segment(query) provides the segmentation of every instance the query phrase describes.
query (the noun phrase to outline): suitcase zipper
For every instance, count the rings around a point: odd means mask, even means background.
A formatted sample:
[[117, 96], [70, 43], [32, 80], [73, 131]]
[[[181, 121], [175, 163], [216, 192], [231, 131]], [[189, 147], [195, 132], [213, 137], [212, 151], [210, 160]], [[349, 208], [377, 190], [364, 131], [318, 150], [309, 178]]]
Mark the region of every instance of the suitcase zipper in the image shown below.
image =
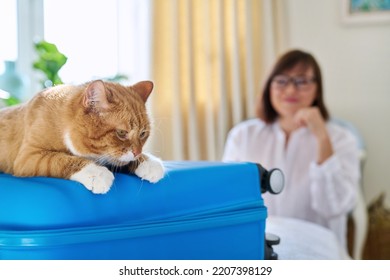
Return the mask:
[[0, 232], [0, 247], [15, 247], [58, 246], [115, 240], [141, 237], [182, 232], [212, 228], [230, 226], [240, 224], [250, 223], [258, 221], [264, 222], [267, 215], [266, 208], [263, 206], [259, 207], [226, 212], [219, 211], [210, 213], [198, 213], [198, 215], [191, 215], [185, 216], [175, 219], [166, 220], [155, 223], [131, 224], [125, 224], [84, 227], [80, 227], [68, 229], [40, 230], [34, 230], [21, 232], [15, 231]]

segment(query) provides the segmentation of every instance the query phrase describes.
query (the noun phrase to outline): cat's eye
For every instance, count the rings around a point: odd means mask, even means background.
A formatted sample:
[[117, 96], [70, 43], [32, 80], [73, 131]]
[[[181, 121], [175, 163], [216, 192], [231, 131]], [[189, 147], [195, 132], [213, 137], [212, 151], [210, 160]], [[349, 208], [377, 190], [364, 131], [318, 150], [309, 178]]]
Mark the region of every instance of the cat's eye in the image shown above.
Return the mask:
[[147, 131], [141, 131], [140, 136], [139, 134], [140, 139], [142, 139], [146, 138], [148, 134], [147, 135]]
[[116, 132], [117, 136], [121, 139], [125, 139], [127, 135], [127, 131], [125, 130], [117, 129]]

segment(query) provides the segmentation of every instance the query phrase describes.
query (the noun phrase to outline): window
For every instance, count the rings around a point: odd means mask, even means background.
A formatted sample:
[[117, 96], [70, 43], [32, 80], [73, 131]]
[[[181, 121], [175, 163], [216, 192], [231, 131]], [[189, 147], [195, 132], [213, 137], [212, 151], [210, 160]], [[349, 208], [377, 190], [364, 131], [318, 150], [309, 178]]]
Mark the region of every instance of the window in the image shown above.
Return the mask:
[[3, 61], [8, 60], [16, 61], [17, 57], [17, 4], [16, 0], [0, 0], [0, 32], [2, 39], [1, 38], [0, 59], [0, 74], [4, 71]]
[[3, 60], [17, 60], [17, 71], [28, 78], [29, 84], [25, 94], [26, 100], [41, 89], [41, 75], [31, 67], [36, 55], [33, 45], [33, 41], [42, 39], [57, 45], [58, 49], [67, 56], [68, 60], [59, 73], [63, 82], [76, 84], [85, 82], [93, 79], [111, 77], [121, 73], [130, 78], [126, 83], [133, 83], [137, 81], [150, 78], [149, 68], [150, 56], [151, 0], [79, 0], [0, 0], [0, 33], [2, 38], [0, 50], [0, 73], [3, 72]]
[[119, 0], [115, 1], [111, 0], [80, 0], [44, 0], [44, 37], [46, 41], [56, 44], [59, 50], [68, 57], [68, 61], [60, 71], [60, 76], [65, 83], [82, 83], [92, 79], [112, 77], [118, 74], [123, 74], [129, 77], [130, 81], [138, 79], [140, 75], [148, 75], [147, 69], [138, 65], [147, 65], [148, 57], [148, 36], [141, 36], [148, 33], [148, 24], [142, 24], [149, 21], [148, 14], [149, 8], [147, 0]]
[[44, 37], [46, 41], [56, 44], [59, 50], [69, 58], [61, 70], [60, 75], [64, 83], [78, 83], [87, 81], [96, 78], [113, 76], [117, 73], [118, 65], [118, 41], [117, 2], [110, 0], [86, 0], [82, 1], [78, 0], [46, 0], [44, 3]]

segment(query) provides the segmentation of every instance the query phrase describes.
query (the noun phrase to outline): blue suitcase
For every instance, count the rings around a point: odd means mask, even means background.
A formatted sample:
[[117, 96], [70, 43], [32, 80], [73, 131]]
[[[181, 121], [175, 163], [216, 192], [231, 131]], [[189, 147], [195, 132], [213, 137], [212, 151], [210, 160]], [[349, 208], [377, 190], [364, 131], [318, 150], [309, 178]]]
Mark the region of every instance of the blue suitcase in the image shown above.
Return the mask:
[[191, 162], [165, 162], [167, 173], [161, 181], [155, 184], [151, 184], [133, 175], [116, 173], [113, 187], [107, 194], [99, 195], [93, 194], [77, 182], [62, 179], [41, 177], [19, 178], [6, 174], [0, 174], [0, 259], [117, 259], [175, 259], [199, 260], [204, 259], [264, 259], [265, 243], [265, 225], [267, 211], [260, 193], [269, 187], [269, 182], [276, 180], [276, 185], [280, 184], [280, 178], [271, 179], [268, 172], [259, 165], [252, 163]]

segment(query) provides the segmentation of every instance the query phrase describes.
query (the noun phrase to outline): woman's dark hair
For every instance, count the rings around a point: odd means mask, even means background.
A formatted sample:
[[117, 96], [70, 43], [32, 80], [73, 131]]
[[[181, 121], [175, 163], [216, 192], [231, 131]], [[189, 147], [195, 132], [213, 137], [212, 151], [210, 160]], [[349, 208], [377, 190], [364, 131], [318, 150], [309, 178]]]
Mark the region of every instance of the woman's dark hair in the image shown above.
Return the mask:
[[319, 109], [321, 114], [325, 120], [329, 120], [329, 114], [324, 103], [323, 96], [323, 89], [321, 71], [317, 62], [311, 54], [300, 50], [291, 50], [280, 57], [274, 66], [265, 84], [256, 106], [256, 113], [258, 117], [262, 119], [267, 123], [273, 123], [277, 119], [278, 115], [271, 103], [270, 90], [272, 81], [274, 77], [281, 74], [286, 71], [290, 70], [300, 64], [304, 69], [312, 68], [314, 72], [314, 78], [317, 85], [317, 94], [312, 106], [317, 106]]

